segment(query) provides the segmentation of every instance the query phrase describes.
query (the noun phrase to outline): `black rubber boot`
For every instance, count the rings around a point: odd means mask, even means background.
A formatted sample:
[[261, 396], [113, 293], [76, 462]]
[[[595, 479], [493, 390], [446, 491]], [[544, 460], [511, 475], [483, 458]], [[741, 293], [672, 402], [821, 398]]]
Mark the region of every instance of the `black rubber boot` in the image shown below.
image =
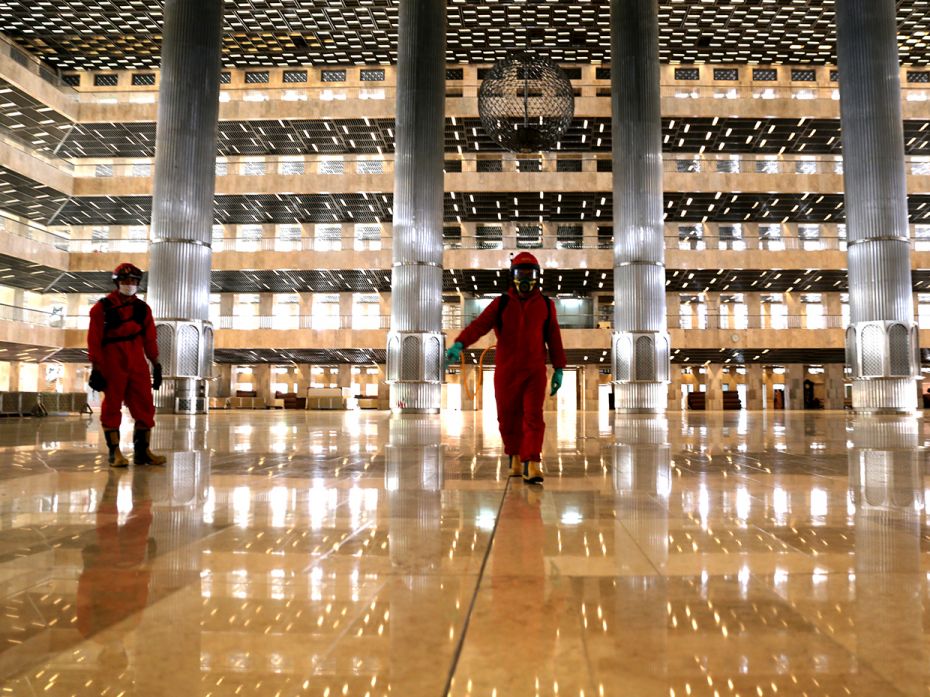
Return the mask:
[[133, 440], [134, 446], [134, 463], [137, 465], [164, 465], [166, 461], [165, 457], [152, 452], [149, 446], [150, 445], [151, 429], [136, 429], [134, 432]]

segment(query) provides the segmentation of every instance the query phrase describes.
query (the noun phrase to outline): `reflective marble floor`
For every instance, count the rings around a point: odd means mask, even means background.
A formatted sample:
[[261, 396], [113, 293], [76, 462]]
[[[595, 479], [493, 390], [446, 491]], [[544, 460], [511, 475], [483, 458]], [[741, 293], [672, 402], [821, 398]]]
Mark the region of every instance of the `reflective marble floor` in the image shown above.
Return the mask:
[[633, 696], [637, 697], [866, 696], [926, 695], [930, 686], [930, 566], [924, 470], [930, 427], [918, 418], [852, 417], [841, 413], [679, 413], [665, 418], [549, 413], [544, 458], [549, 475], [543, 487], [509, 481], [496, 426], [477, 414], [395, 418], [383, 412], [278, 412], [161, 418], [154, 444], [170, 458], [165, 468], [108, 469], [97, 418], [0, 419], [0, 695], [107, 695], [393, 697]]

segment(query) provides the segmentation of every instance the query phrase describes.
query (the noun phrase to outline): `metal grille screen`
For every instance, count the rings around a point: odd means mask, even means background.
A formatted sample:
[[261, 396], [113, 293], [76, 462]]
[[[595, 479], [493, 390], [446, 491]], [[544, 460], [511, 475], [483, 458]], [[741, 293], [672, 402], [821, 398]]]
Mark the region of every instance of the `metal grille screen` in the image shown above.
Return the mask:
[[389, 340], [387, 350], [387, 378], [390, 382], [398, 379], [399, 351], [399, 343], [398, 338], [394, 337]]
[[921, 363], [919, 343], [919, 335], [917, 327], [912, 327], [911, 332], [911, 349], [913, 352], [913, 370], [916, 372], [920, 372], [921, 368]]
[[653, 341], [651, 337], [643, 336], [636, 339], [636, 353], [635, 357], [636, 365], [636, 380], [654, 381], [656, 372], [655, 359], [655, 350]]
[[656, 341], [656, 355], [657, 359], [656, 374], [656, 380], [661, 381], [667, 381], [669, 378], [668, 372], [669, 366], [669, 340], [663, 336], [659, 336]]
[[401, 362], [401, 371], [400, 379], [406, 381], [415, 381], [420, 379], [420, 365], [421, 355], [419, 338], [415, 336], [408, 336], [403, 339]]
[[910, 375], [909, 347], [908, 334], [907, 329], [902, 325], [896, 324], [891, 326], [888, 333], [890, 374], [894, 376], [906, 376]]
[[28, 392], [21, 392], [20, 411], [20, 413], [25, 414], [31, 413], [38, 403], [38, 393]]
[[623, 337], [618, 339], [615, 345], [615, 374], [618, 381], [626, 381], [630, 380], [630, 343], [627, 338]]
[[211, 327], [205, 327], [203, 331], [203, 352], [201, 358], [200, 376], [208, 378], [212, 375], [212, 368], [214, 348], [214, 334]]
[[24, 67], [29, 67], [30, 61], [28, 56], [24, 52], [20, 51], [13, 47], [10, 47], [10, 55], [13, 60], [20, 65]]
[[426, 371], [425, 380], [439, 381], [441, 377], [441, 348], [439, 339], [435, 337], [427, 338], [425, 355], [426, 365]]
[[176, 374], [182, 376], [197, 376], [199, 363], [199, 333], [196, 328], [190, 325], [182, 325], [178, 331], [178, 365]]
[[862, 332], [862, 343], [861, 347], [862, 361], [862, 374], [865, 376], [883, 376], [884, 334], [880, 327], [871, 325], [864, 328]]
[[846, 364], [850, 369], [854, 377], [859, 375], [857, 359], [857, 350], [856, 331], [854, 327], [849, 327], [846, 332]]
[[165, 373], [169, 375], [173, 374], [175, 362], [174, 357], [174, 330], [171, 325], [163, 324], [157, 326], [156, 331], [160, 359], [164, 369]]

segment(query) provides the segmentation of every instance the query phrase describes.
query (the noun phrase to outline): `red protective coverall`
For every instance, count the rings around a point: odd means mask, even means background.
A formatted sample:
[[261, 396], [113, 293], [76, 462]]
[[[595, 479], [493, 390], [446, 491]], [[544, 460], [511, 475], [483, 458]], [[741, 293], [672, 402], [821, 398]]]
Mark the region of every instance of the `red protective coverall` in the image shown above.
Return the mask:
[[[543, 405], [547, 389], [547, 354], [554, 368], [565, 368], [566, 360], [554, 303], [535, 289], [523, 299], [512, 286], [508, 292], [509, 298], [501, 317], [501, 329], [496, 328], [501, 298], [496, 298], [455, 340], [467, 347], [494, 328], [497, 338], [494, 382], [500, 432], [507, 455], [519, 455], [522, 461], [532, 460], [539, 461], [545, 429], [543, 417]], [[547, 313], [546, 303], [551, 303], [548, 336], [543, 336]]]
[[[147, 304], [134, 296], [126, 297], [115, 291], [106, 296], [122, 321], [118, 326], [105, 332], [104, 326], [105, 312], [103, 304], [98, 301], [91, 310], [88, 337], [88, 354], [92, 365], [103, 373], [106, 383], [101, 411], [101, 423], [104, 429], [119, 429], [121, 421], [121, 405], [125, 402], [138, 427], [153, 428], [155, 412], [152, 395], [150, 370], [145, 357], [154, 363], [158, 361], [158, 350], [156, 330], [151, 311]], [[145, 309], [145, 318], [141, 327], [134, 319], [134, 303], [141, 303]], [[111, 343], [106, 340], [135, 334], [135, 338]]]

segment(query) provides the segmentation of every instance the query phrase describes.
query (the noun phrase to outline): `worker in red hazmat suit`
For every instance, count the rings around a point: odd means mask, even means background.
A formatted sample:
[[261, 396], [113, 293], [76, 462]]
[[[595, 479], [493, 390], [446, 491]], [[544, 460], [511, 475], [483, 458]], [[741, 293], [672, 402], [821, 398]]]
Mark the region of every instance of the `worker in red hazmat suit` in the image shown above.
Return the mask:
[[511, 476], [521, 476], [529, 483], [541, 483], [544, 479], [541, 464], [541, 452], [545, 428], [542, 406], [546, 395], [547, 357], [553, 366], [550, 395], [554, 395], [561, 386], [566, 359], [554, 305], [539, 289], [540, 265], [532, 254], [522, 252], [512, 259], [510, 270], [511, 283], [507, 292], [497, 298], [467, 327], [460, 334], [446, 353], [447, 365], [459, 362], [463, 350], [493, 329], [497, 338], [494, 381], [499, 427], [506, 453], [510, 456]]
[[[89, 382], [90, 388], [105, 393], [101, 410], [101, 421], [109, 452], [109, 464], [118, 467], [128, 466], [128, 461], [119, 448], [122, 403], [126, 404], [135, 422], [133, 442], [135, 464], [164, 465], [165, 458], [152, 452], [149, 446], [155, 411], [152, 394], [152, 389], [159, 389], [162, 379], [155, 326], [150, 307], [136, 296], [143, 272], [130, 263], [122, 263], [113, 272], [114, 291], [97, 302], [91, 310], [88, 337], [88, 353], [92, 368]], [[151, 376], [146, 358], [153, 364]]]

